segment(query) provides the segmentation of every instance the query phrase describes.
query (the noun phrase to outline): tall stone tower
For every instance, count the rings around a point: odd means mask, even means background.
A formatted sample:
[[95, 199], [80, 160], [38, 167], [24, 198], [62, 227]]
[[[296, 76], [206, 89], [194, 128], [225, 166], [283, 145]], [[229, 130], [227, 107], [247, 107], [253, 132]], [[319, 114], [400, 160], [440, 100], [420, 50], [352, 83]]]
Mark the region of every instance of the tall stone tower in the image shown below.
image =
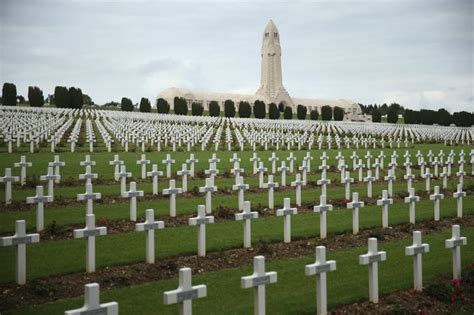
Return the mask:
[[261, 61], [261, 83], [260, 87], [256, 93], [257, 97], [263, 100], [267, 103], [273, 102], [277, 105], [283, 102], [287, 106], [294, 107], [293, 101], [284, 87], [282, 81], [281, 56], [280, 38], [278, 30], [272, 20], [270, 20], [265, 28], [263, 35], [261, 53], [262, 60]]

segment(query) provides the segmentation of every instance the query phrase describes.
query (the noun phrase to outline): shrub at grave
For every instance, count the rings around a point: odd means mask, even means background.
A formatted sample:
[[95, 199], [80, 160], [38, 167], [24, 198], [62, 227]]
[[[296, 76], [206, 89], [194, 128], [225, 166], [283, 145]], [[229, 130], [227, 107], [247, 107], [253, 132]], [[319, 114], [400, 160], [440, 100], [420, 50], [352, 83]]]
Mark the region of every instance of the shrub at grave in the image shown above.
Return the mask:
[[80, 88], [71, 87], [70, 86], [69, 91], [70, 108], [77, 109], [82, 109], [83, 105], [83, 96], [82, 92]]
[[254, 104], [253, 110], [255, 118], [261, 119], [265, 118], [266, 113], [265, 104], [263, 101], [257, 100], [256, 100]]
[[278, 108], [280, 112], [284, 112], [284, 111], [286, 107], [284, 103], [282, 101], [280, 104], [279, 102]]
[[195, 116], [202, 116], [203, 114], [204, 109], [202, 104], [201, 103], [193, 102], [191, 107], [192, 111], [192, 115]]
[[280, 112], [276, 104], [272, 103], [270, 103], [269, 106], [269, 118], [274, 120], [279, 119], [280, 113]]
[[188, 108], [187, 103], [187, 101], [182, 97], [175, 97], [174, 100], [174, 113], [177, 115], [187, 115]]
[[318, 120], [319, 116], [319, 113], [317, 109], [313, 109], [315, 110], [311, 110], [310, 113], [310, 119], [313, 120]]
[[251, 115], [251, 107], [249, 103], [250, 102], [244, 101], [240, 101], [239, 106], [239, 117], [244, 118], [249, 118]]
[[397, 123], [398, 119], [398, 113], [396, 109], [391, 107], [390, 107], [387, 112], [387, 122], [390, 123]]
[[284, 110], [284, 119], [291, 119], [293, 118], [293, 114], [292, 109], [290, 106], [286, 106]]
[[337, 121], [342, 121], [344, 117], [344, 110], [340, 107], [336, 106], [335, 108], [334, 106], [334, 120]]
[[332, 109], [329, 105], [326, 105], [321, 108], [321, 116], [322, 120], [327, 121], [333, 120], [332, 119], [332, 114], [333, 116]]
[[474, 113], [470, 113], [465, 111], [460, 111], [462, 112], [455, 112], [453, 115], [453, 122], [456, 126], [467, 127], [474, 125]]
[[139, 108], [140, 112], [151, 112], [151, 105], [149, 100], [147, 99], [149, 98], [141, 98]]
[[306, 106], [300, 104], [300, 105], [297, 106], [297, 118], [300, 120], [306, 120], [307, 110]]
[[220, 107], [217, 101], [211, 101], [209, 104], [209, 115], [213, 117], [217, 117], [220, 116]]
[[35, 107], [43, 107], [44, 105], [44, 98], [42, 90], [38, 87], [35, 86], [35, 87], [30, 86], [28, 89], [28, 97], [30, 105], [30, 106]]
[[164, 99], [162, 98], [158, 98], [156, 103], [157, 111], [158, 113], [167, 114], [168, 114], [170, 110], [170, 106], [168, 102]]
[[17, 92], [15, 84], [11, 83], [4, 83], [4, 84], [2, 88], [2, 104], [5, 105], [16, 106], [17, 104]]
[[453, 287], [449, 284], [442, 280], [436, 280], [436, 281], [428, 285], [424, 290], [425, 293], [429, 296], [440, 301], [447, 302], [449, 302], [454, 293]]
[[121, 100], [121, 110], [124, 111], [133, 111], [134, 107], [132, 102], [129, 98], [123, 97]]
[[235, 109], [235, 105], [233, 101], [229, 99], [224, 101], [224, 111], [225, 117], [235, 117], [236, 110]]

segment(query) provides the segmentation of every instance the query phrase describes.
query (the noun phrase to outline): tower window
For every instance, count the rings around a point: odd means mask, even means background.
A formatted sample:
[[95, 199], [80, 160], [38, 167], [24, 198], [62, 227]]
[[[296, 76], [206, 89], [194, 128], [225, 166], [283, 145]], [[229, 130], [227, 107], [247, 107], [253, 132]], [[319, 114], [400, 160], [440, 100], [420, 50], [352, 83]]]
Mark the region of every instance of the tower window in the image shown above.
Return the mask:
[[275, 39], [277, 36], [278, 38], [278, 33], [276, 31], [274, 34]]
[[268, 31], [266, 34], [265, 32], [265, 34], [266, 39], [269, 35]]

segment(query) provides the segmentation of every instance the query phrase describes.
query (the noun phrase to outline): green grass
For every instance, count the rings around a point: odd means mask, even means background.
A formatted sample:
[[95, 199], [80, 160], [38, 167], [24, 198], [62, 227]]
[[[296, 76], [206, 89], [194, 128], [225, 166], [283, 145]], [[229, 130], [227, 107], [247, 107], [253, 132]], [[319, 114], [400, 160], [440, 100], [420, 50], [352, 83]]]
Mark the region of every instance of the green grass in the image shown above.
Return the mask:
[[[314, 314], [316, 307], [315, 294], [315, 277], [305, 277], [304, 266], [316, 259], [312, 256], [266, 262], [266, 270], [278, 272], [278, 282], [266, 286], [266, 296], [267, 314]], [[193, 310], [195, 314], [250, 314], [253, 308], [253, 290], [240, 288], [240, 278], [252, 273], [251, 266], [237, 269], [228, 269], [217, 272], [198, 274], [193, 269], [193, 284], [206, 284], [208, 288], [208, 297], [193, 301]], [[337, 270], [328, 274], [328, 300], [329, 308], [368, 299], [368, 267], [358, 265], [358, 255], [366, 253], [367, 247], [361, 247], [345, 250], [329, 251], [326, 259], [334, 259], [337, 263]], [[121, 314], [176, 314], [177, 306], [163, 306], [163, 292], [174, 289], [178, 286], [177, 279], [171, 279], [102, 292], [100, 302], [118, 301]], [[411, 245], [411, 239], [379, 243], [379, 250], [387, 251], [387, 261], [379, 263], [379, 287], [381, 295], [395, 291], [412, 288], [412, 258], [404, 255], [405, 246]], [[424, 236], [423, 241], [430, 244], [430, 252], [423, 256], [423, 276], [426, 284], [442, 273], [451, 274], [451, 252], [444, 247], [444, 240], [450, 237], [450, 230], [439, 233]], [[60, 314], [67, 310], [83, 306], [83, 297], [5, 312], [5, 314]], [[474, 260], [474, 242], [469, 242], [462, 249], [462, 264], [464, 268]], [[474, 238], [474, 228], [463, 228], [461, 234], [469, 239]]]

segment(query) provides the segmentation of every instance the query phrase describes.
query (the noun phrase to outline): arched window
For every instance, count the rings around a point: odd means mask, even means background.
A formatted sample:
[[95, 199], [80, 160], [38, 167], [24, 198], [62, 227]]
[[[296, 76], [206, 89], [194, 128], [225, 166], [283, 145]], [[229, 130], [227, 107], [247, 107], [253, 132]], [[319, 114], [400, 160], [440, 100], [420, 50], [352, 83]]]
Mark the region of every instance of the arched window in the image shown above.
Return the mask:
[[274, 37], [277, 38], [278, 37], [278, 33], [276, 32], [274, 32]]
[[266, 34], [265, 32], [265, 34], [266, 39], [269, 35], [268, 31]]

